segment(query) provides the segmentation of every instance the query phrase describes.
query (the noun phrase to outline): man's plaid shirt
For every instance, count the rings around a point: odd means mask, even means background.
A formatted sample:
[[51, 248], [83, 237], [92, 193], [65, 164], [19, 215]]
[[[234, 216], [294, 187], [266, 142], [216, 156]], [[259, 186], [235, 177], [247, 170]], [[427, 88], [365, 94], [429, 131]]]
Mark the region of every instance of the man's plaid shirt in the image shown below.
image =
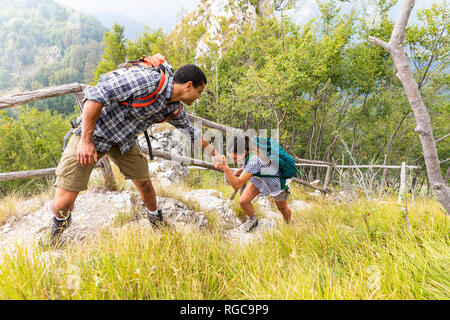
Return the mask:
[[[167, 122], [173, 125], [195, 141], [201, 137], [201, 131], [191, 124], [183, 107], [180, 112], [176, 115], [180, 107], [180, 103], [169, 103], [173, 89], [173, 78], [170, 76], [167, 87], [154, 103], [146, 107], [133, 107], [120, 104], [121, 101], [127, 101], [133, 98], [143, 98], [157, 90], [161, 76], [159, 72], [139, 67], [124, 69], [119, 69], [101, 76], [97, 85], [84, 90], [84, 101], [89, 100], [95, 101], [103, 104], [103, 108], [97, 121], [93, 135], [93, 143], [98, 152], [108, 152], [112, 146], [118, 146], [123, 154], [127, 152], [133, 147], [137, 135], [145, 130], [152, 124], [164, 121], [173, 111], [174, 113]], [[80, 129], [74, 134], [81, 134]]]

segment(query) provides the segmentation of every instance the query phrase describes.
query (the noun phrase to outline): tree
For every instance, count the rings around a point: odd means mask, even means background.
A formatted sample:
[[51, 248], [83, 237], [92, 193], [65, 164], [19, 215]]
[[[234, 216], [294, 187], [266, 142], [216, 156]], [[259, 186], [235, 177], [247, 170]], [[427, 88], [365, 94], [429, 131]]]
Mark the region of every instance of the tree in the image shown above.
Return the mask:
[[[0, 147], [0, 172], [6, 172], [38, 169], [54, 167], [57, 165], [62, 152], [63, 139], [70, 126], [69, 121], [58, 114], [52, 115], [48, 109], [40, 113], [38, 110], [27, 107], [19, 108], [17, 119], [9, 116], [6, 111], [0, 112]], [[4, 191], [23, 186], [26, 186], [27, 191], [33, 192], [36, 186], [42, 183], [42, 181], [36, 180], [25, 179], [6, 182], [0, 182], [0, 188]]]
[[149, 28], [146, 28], [145, 32], [140, 35], [135, 41], [129, 41], [127, 49], [127, 56], [128, 60], [136, 60], [140, 58], [144, 55], [148, 56], [158, 53], [162, 53], [171, 64], [172, 62], [169, 56], [167, 56], [169, 47], [167, 39], [167, 35], [163, 32], [161, 28], [157, 30], [153, 30]]
[[443, 206], [449, 215], [450, 213], [450, 188], [445, 185], [440, 168], [440, 162], [438, 156], [436, 144], [434, 137], [430, 118], [420, 93], [418, 85], [414, 79], [408, 60], [403, 47], [403, 42], [405, 38], [406, 27], [412, 10], [415, 4], [415, 0], [403, 0], [389, 42], [384, 41], [374, 37], [370, 37], [370, 40], [390, 52], [397, 70], [397, 75], [402, 84], [409, 102], [413, 111], [417, 125], [416, 130], [419, 134], [424, 155], [427, 172], [429, 180], [438, 200]]
[[117, 69], [117, 66], [125, 61], [126, 55], [125, 39], [124, 32], [124, 27], [118, 24], [114, 24], [111, 32], [105, 32], [103, 42], [105, 49], [102, 59], [98, 65], [94, 73], [93, 82], [94, 84], [97, 83], [101, 75], [107, 72]]

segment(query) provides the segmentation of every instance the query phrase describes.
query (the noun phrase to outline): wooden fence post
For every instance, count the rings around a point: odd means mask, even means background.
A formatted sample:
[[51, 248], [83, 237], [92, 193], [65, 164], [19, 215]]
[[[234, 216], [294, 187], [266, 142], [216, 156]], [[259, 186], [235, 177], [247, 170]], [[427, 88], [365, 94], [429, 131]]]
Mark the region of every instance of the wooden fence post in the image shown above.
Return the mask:
[[330, 178], [333, 167], [332, 166], [328, 166], [327, 168], [324, 184], [324, 189], [326, 190], [328, 187], [329, 181], [330, 183]]
[[101, 164], [101, 173], [105, 188], [110, 191], [114, 191], [118, 190], [118, 187], [115, 181], [110, 161], [108, 155], [106, 155], [102, 157], [103, 158], [99, 161]]
[[398, 203], [401, 204], [405, 196], [405, 194], [407, 190], [406, 180], [407, 178], [407, 169], [406, 162], [402, 162], [400, 177], [400, 189], [398, 199]]

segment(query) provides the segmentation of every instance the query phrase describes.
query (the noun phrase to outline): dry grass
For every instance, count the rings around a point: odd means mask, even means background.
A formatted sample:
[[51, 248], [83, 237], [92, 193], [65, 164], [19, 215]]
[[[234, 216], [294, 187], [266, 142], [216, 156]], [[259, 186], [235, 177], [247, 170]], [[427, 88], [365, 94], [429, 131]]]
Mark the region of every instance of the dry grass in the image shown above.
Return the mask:
[[[377, 203], [361, 200], [353, 203], [325, 204], [308, 211], [294, 212], [295, 226], [280, 225], [278, 232], [269, 234], [247, 246], [238, 246], [225, 240], [220, 229], [212, 232], [193, 231], [186, 233], [159, 232], [140, 226], [132, 226], [119, 232], [103, 232], [97, 238], [66, 248], [62, 256], [47, 255], [43, 259], [38, 250], [31, 251], [19, 250], [16, 256], [8, 256], [0, 267], [0, 299], [223, 299], [450, 299], [450, 277], [448, 272], [450, 257], [449, 226], [435, 201], [428, 199], [420, 199], [410, 206], [410, 218], [413, 229], [412, 234], [406, 231], [399, 216], [399, 208], [391, 201]], [[366, 227], [363, 216], [367, 216], [370, 232]]]
[[46, 201], [50, 200], [53, 196], [54, 190], [49, 190], [38, 195], [31, 197], [26, 197], [21, 193], [16, 191], [0, 199], [0, 226], [6, 223], [7, 220], [13, 216], [18, 217], [31, 213], [38, 210], [43, 206]]
[[[223, 226], [217, 224], [207, 232], [192, 229], [188, 234], [153, 230], [143, 226], [133, 225], [120, 231], [106, 230], [93, 239], [66, 248], [60, 256], [43, 255], [38, 248], [29, 250], [20, 247], [15, 256], [6, 256], [0, 267], [0, 299], [222, 299], [385, 299], [450, 299], [450, 231], [448, 219], [441, 210], [440, 204], [431, 198], [416, 197], [414, 204], [409, 198], [407, 211], [413, 232], [407, 230], [394, 196], [383, 201], [371, 201], [361, 198], [348, 202], [334, 202], [323, 197], [312, 197], [298, 186], [291, 185], [291, 200], [303, 200], [314, 203], [313, 209], [293, 212], [295, 225], [279, 225], [278, 232], [266, 234], [262, 239], [241, 247], [225, 239]], [[205, 175], [198, 185], [180, 184], [167, 190], [154, 182], [159, 196], [171, 197], [183, 202], [192, 210], [198, 210], [198, 202], [184, 200], [181, 195], [195, 188], [211, 188], [207, 180], [211, 178]], [[121, 225], [133, 219], [133, 210], [118, 217], [117, 225]], [[14, 214], [17, 210], [13, 200], [7, 200], [0, 204]], [[218, 182], [218, 190], [231, 188]]]

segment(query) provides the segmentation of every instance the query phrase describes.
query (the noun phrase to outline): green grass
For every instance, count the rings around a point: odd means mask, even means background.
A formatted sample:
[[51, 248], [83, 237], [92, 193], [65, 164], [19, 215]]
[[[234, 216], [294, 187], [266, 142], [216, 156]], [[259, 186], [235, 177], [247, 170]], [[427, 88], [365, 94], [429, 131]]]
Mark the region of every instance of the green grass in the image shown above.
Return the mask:
[[[406, 232], [397, 206], [393, 200], [378, 204], [361, 200], [351, 204], [324, 204], [307, 211], [294, 212], [295, 226], [279, 225], [279, 232], [265, 235], [261, 240], [242, 247], [224, 239], [221, 230], [205, 232], [195, 231], [185, 234], [154, 231], [145, 227], [133, 225], [119, 233], [106, 230], [96, 238], [84, 243], [67, 247], [62, 255], [40, 257], [38, 249], [18, 252], [14, 257], [6, 257], [0, 268], [0, 299], [7, 299], [450, 299], [450, 277], [448, 272], [450, 265], [449, 226], [436, 201], [420, 198], [410, 208], [409, 216], [413, 229], [412, 233]], [[363, 215], [367, 216], [368, 231]]]
[[[296, 225], [279, 224], [277, 232], [264, 235], [261, 239], [242, 246], [224, 238], [226, 227], [218, 223], [216, 215], [212, 212], [205, 213], [212, 224], [205, 230], [189, 229], [185, 234], [155, 231], [146, 226], [131, 224], [124, 228], [115, 228], [135, 219], [136, 210], [118, 212], [112, 228], [103, 230], [96, 238], [64, 248], [59, 254], [44, 252], [37, 248], [20, 248], [15, 255], [5, 255], [0, 266], [0, 299], [226, 299], [450, 299], [450, 237], [449, 222], [437, 201], [428, 198], [416, 197], [414, 204], [409, 200], [408, 215], [413, 231], [408, 232], [395, 196], [378, 202], [361, 199], [348, 203], [335, 203], [322, 197], [311, 197], [301, 186], [291, 185], [291, 200], [298, 199], [314, 204], [311, 209], [293, 212]], [[172, 197], [183, 202], [192, 210], [198, 210], [198, 202], [184, 200], [180, 194], [196, 189], [216, 189], [228, 197], [233, 190], [217, 175], [205, 172], [199, 180], [192, 173], [188, 181], [171, 188], [162, 188], [155, 182], [158, 196]], [[236, 215], [239, 215], [237, 196], [234, 203]], [[10, 200], [0, 205], [7, 206]]]

